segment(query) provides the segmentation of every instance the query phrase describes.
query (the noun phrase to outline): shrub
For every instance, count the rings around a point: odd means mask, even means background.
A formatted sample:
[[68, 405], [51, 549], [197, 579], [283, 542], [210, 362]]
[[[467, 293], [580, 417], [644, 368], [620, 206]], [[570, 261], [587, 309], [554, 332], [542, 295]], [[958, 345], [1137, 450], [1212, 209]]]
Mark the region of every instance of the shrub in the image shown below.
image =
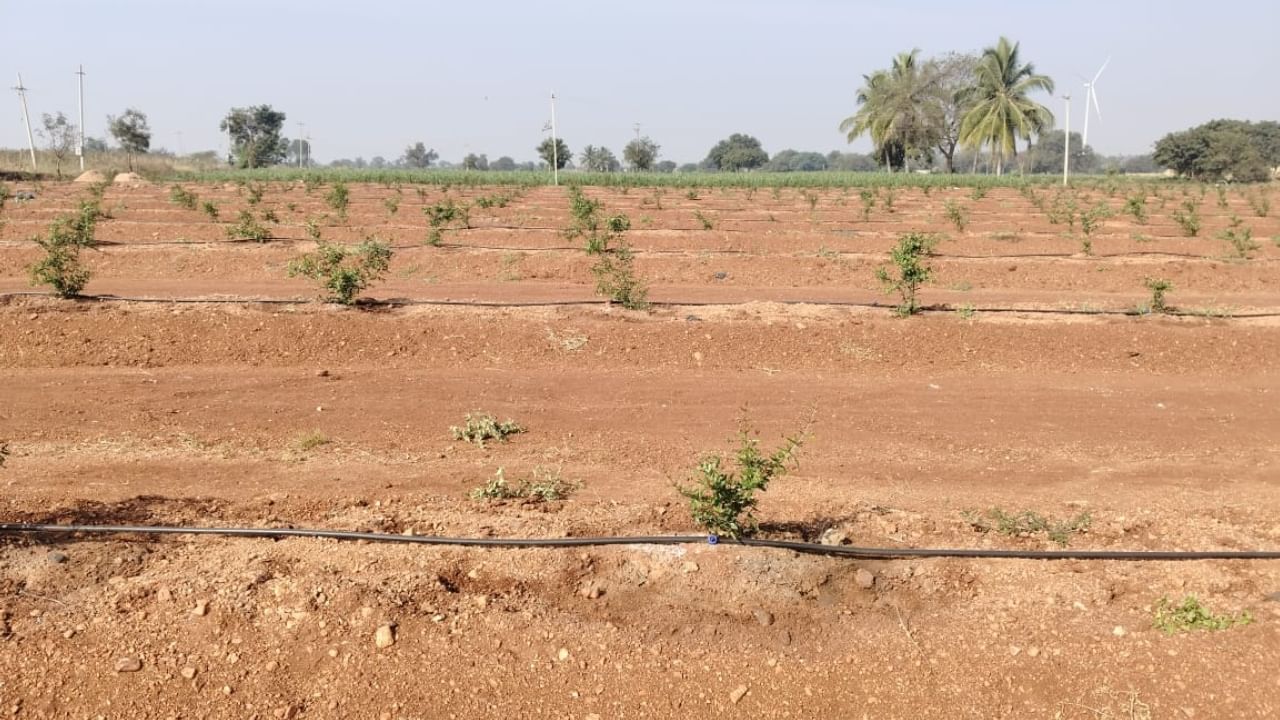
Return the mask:
[[971, 197], [974, 201], [978, 201], [984, 198], [988, 191], [988, 187], [980, 185], [975, 185], [971, 191]]
[[894, 204], [896, 197], [896, 190], [892, 187], [886, 187], [883, 196], [882, 203], [886, 211], [891, 214], [895, 212]]
[[950, 199], [945, 202], [945, 212], [947, 217], [955, 226], [958, 232], [963, 233], [968, 223], [968, 212], [958, 203]]
[[1172, 310], [1166, 303], [1165, 294], [1173, 289], [1172, 285], [1169, 281], [1162, 279], [1146, 278], [1144, 282], [1145, 287], [1152, 292], [1152, 296], [1149, 308], [1152, 313], [1164, 313]]
[[717, 455], [708, 455], [698, 463], [693, 484], [689, 486], [676, 486], [679, 493], [687, 499], [693, 520], [712, 534], [739, 537], [752, 534], [757, 528], [753, 512], [758, 503], [757, 492], [766, 491], [770, 481], [785, 474], [789, 463], [793, 463], [804, 440], [801, 435], [785, 438], [781, 446], [768, 455], [762, 454], [759, 448], [759, 440], [744, 429], [739, 433], [739, 446], [735, 456], [736, 472], [727, 472], [722, 467], [724, 459]]
[[265, 193], [267, 186], [263, 183], [251, 183], [246, 186], [248, 195], [247, 196], [247, 203], [252, 206], [260, 203]]
[[391, 195], [384, 199], [383, 203], [390, 216], [394, 216], [398, 211], [400, 197], [395, 195]]
[[264, 222], [269, 222], [275, 224], [279, 224], [280, 220], [277, 214], [273, 208], [268, 208], [262, 212], [262, 218]]
[[374, 239], [370, 239], [354, 247], [341, 246], [320, 242], [316, 250], [290, 262], [288, 272], [290, 277], [303, 276], [320, 282], [323, 287], [329, 291], [329, 300], [345, 305], [353, 305], [359, 293], [375, 281], [381, 279], [389, 268], [392, 252], [388, 246]]
[[470, 228], [470, 210], [469, 206], [456, 204], [452, 198], [447, 198], [441, 201], [423, 208], [423, 212], [426, 216], [431, 229], [428, 236], [428, 242], [432, 245], [439, 245], [443, 237], [443, 231], [456, 224], [460, 224], [464, 227]]
[[929, 281], [932, 275], [932, 269], [921, 262], [922, 258], [930, 254], [937, 243], [937, 236], [916, 232], [901, 235], [897, 244], [890, 252], [890, 256], [898, 272], [896, 277], [890, 275], [885, 267], [877, 268], [876, 275], [888, 293], [898, 292], [902, 301], [895, 309], [900, 316], [907, 316], [917, 313], [920, 309], [916, 299], [917, 292], [920, 286]]
[[201, 206], [201, 210], [209, 217], [211, 221], [217, 221], [219, 216], [219, 210], [217, 205], [211, 201], [205, 201]]
[[51, 229], [49, 237], [36, 239], [37, 244], [45, 251], [45, 256], [28, 268], [32, 285], [40, 284], [49, 285], [60, 297], [69, 298], [77, 296], [86, 285], [91, 275], [90, 271], [82, 266], [80, 259], [80, 252], [82, 245], [63, 235], [58, 234], [56, 229]]
[[538, 466], [533, 469], [531, 478], [523, 480], [516, 484], [509, 484], [505, 478], [504, 469], [500, 467], [492, 478], [480, 487], [473, 489], [470, 495], [475, 500], [523, 499], [534, 502], [544, 502], [564, 500], [581, 487], [580, 483], [563, 480], [558, 469], [546, 469]]
[[1147, 219], [1145, 194], [1136, 194], [1129, 196], [1126, 200], [1125, 211], [1132, 215], [1136, 223], [1141, 225], [1146, 223]]
[[1228, 242], [1238, 258], [1248, 259], [1252, 251], [1256, 250], [1259, 246], [1252, 238], [1252, 232], [1250, 228], [1244, 226], [1240, 218], [1233, 214], [1231, 217], [1229, 227], [1221, 232], [1218, 237]]
[[305, 225], [305, 230], [307, 234], [312, 240], [317, 241], [321, 240], [321, 228], [316, 218], [307, 218]]
[[1042, 533], [1051, 540], [1063, 546], [1067, 545], [1072, 534], [1084, 532], [1091, 526], [1092, 518], [1088, 512], [1084, 512], [1071, 519], [1057, 521], [1029, 510], [1016, 513], [1009, 513], [999, 508], [993, 508], [984, 513], [968, 511], [961, 514], [974, 529], [984, 533], [993, 532], [1013, 536], [1033, 535]]
[[1237, 615], [1215, 614], [1202, 605], [1194, 595], [1188, 595], [1177, 605], [1163, 597], [1157, 603], [1154, 614], [1153, 626], [1168, 635], [1195, 630], [1224, 630], [1232, 627], [1248, 625], [1254, 621], [1250, 613], [1244, 612]]
[[[1247, 196], [1247, 201], [1257, 217], [1264, 218], [1268, 216], [1270, 209], [1270, 199], [1263, 188], [1254, 193]], [[0, 205], [2, 205], [3, 200], [0, 200]]]
[[859, 196], [862, 206], [862, 220], [868, 221], [876, 203], [876, 191], [871, 188], [862, 188], [859, 192]]
[[637, 277], [634, 268], [634, 257], [628, 245], [621, 241], [617, 246], [602, 252], [592, 269], [597, 281], [597, 293], [604, 296], [630, 310], [642, 310], [648, 307], [647, 288], [644, 282]]
[[189, 210], [196, 210], [198, 205], [198, 196], [194, 193], [185, 189], [179, 185], [175, 184], [171, 186], [169, 195], [171, 203]]
[[325, 199], [328, 206], [337, 212], [340, 218], [345, 219], [349, 202], [349, 192], [347, 186], [342, 181], [335, 181]]
[[226, 228], [227, 237], [234, 240], [244, 240], [260, 242], [264, 242], [272, 238], [269, 230], [257, 222], [252, 213], [247, 210], [241, 210], [238, 215], [238, 222]]
[[694, 210], [694, 216], [699, 222], [703, 230], [714, 230], [714, 221], [699, 210]]
[[303, 179], [304, 190], [307, 195], [311, 195], [315, 190], [323, 186], [323, 181], [317, 176], [309, 175]]
[[7, 184], [0, 182], [0, 211], [2, 211], [8, 199], [12, 194], [10, 189]]
[[527, 430], [513, 420], [509, 419], [505, 422], [498, 422], [496, 417], [489, 413], [467, 413], [463, 427], [453, 426], [450, 429], [454, 439], [466, 441], [483, 447], [487, 441], [494, 440], [505, 443], [511, 435], [522, 433]]
[[297, 450], [305, 452], [330, 443], [332, 442], [325, 434], [318, 430], [315, 430], [301, 435], [295, 439], [294, 445]]
[[1172, 216], [1174, 220], [1181, 228], [1185, 236], [1190, 237], [1194, 237], [1198, 235], [1201, 225], [1199, 216], [1197, 203], [1193, 200], [1187, 199], [1182, 204], [1181, 208], [1173, 212]]
[[1098, 203], [1088, 210], [1080, 214], [1079, 218], [1082, 231], [1086, 237], [1091, 236], [1096, 229], [1100, 226], [1101, 221], [1111, 216], [1111, 211], [1108, 206], [1103, 203]]

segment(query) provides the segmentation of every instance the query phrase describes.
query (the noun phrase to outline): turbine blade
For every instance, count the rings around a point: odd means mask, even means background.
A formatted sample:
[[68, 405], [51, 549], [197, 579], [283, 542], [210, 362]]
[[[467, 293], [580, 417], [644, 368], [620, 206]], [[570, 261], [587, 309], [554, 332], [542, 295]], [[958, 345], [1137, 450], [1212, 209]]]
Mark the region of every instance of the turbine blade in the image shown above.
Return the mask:
[[1093, 82], [1095, 83], [1105, 70], [1111, 59], [1110, 55], [1099, 69], [1094, 77]]
[[[1089, 95], [1096, 113], [1096, 114], [1100, 121], [1102, 118], [1100, 107], [1098, 103], [1097, 97], [1095, 89], [1091, 85]], [[1087, 107], [1086, 110], [1087, 113]]]

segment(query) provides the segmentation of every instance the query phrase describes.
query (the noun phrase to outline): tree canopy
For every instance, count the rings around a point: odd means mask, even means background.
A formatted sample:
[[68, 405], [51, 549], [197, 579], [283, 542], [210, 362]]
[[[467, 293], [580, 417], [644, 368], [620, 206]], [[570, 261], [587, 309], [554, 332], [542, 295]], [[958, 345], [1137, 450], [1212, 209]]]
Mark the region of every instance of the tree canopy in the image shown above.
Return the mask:
[[1264, 181], [1270, 179], [1275, 168], [1280, 166], [1280, 122], [1254, 122], [1222, 119], [1212, 121], [1184, 131], [1169, 134], [1155, 143], [1154, 159], [1157, 164], [1172, 169], [1181, 175], [1204, 180], [1232, 180], [1242, 182]]
[[621, 166], [615, 155], [608, 148], [589, 145], [582, 150], [580, 157], [581, 167], [586, 170], [596, 172], [615, 172], [620, 170]]
[[732, 171], [748, 170], [761, 167], [769, 160], [769, 156], [762, 148], [760, 141], [754, 137], [740, 133], [734, 133], [726, 139], [720, 141], [711, 149], [702, 164], [703, 169], [711, 170]]
[[57, 176], [61, 180], [61, 165], [75, 147], [78, 136], [78, 127], [73, 123], [61, 112], [57, 112], [54, 116], [46, 113], [42, 117], [42, 128], [41, 135], [45, 138], [49, 152], [54, 156]]
[[569, 162], [572, 156], [569, 148], [562, 138], [556, 138], [553, 147], [552, 139], [548, 137], [541, 143], [537, 146], [536, 150], [539, 156], [545, 163], [548, 168], [552, 167], [553, 159], [558, 169], [563, 169]]
[[228, 133], [231, 146], [232, 160], [239, 168], [253, 168], [264, 167], [279, 163], [287, 157], [288, 143], [280, 134], [286, 118], [285, 113], [277, 111], [267, 104], [244, 108], [232, 108], [220, 124], [221, 131]]
[[786, 149], [777, 153], [763, 166], [763, 170], [773, 172], [806, 172], [826, 170], [829, 166], [827, 157], [818, 152], [803, 152], [790, 149]]
[[135, 108], [128, 108], [121, 116], [108, 116], [108, 127], [110, 133], [129, 156], [130, 168], [133, 168], [134, 155], [146, 153], [150, 149], [151, 133], [146, 115]]
[[1021, 62], [1019, 45], [1002, 36], [996, 45], [985, 49], [975, 68], [976, 83], [971, 107], [966, 111], [960, 125], [958, 141], [976, 150], [989, 145], [994, 161], [997, 175], [1002, 174], [1005, 156], [1017, 157], [1017, 140], [1024, 139], [1030, 144], [1032, 137], [1051, 127], [1054, 120], [1052, 113], [1045, 107], [1029, 98], [1029, 94], [1036, 91], [1052, 94], [1054, 87], [1053, 79], [1036, 73], [1034, 64]]
[[400, 160], [401, 164], [407, 167], [420, 169], [428, 168], [438, 159], [438, 155], [434, 149], [428, 149], [423, 142], [419, 141], [407, 146]]
[[633, 171], [646, 171], [652, 169], [659, 155], [660, 146], [653, 142], [648, 136], [637, 138], [631, 141], [624, 147], [623, 158]]

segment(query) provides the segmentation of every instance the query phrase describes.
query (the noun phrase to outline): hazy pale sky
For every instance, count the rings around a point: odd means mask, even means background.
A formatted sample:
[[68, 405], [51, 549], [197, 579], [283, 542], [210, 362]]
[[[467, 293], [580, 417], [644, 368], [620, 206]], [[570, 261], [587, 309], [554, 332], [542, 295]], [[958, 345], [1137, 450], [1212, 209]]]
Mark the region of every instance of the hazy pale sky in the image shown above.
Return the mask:
[[[1091, 75], [1110, 54], [1113, 60], [1097, 86], [1103, 117], [1091, 119], [1090, 144], [1102, 154], [1144, 153], [1162, 134], [1218, 117], [1280, 120], [1276, 75], [1280, 68], [1280, 3], [1270, 0], [1132, 2], [1123, 0], [969, 1], [697, 0], [486, 2], [279, 0], [0, 0], [0, 66], [11, 86], [22, 72], [34, 125], [43, 112], [76, 114], [76, 65], [86, 70], [86, 126], [90, 136], [106, 136], [106, 116], [134, 105], [149, 115], [154, 145], [188, 152], [228, 146], [217, 126], [230, 107], [267, 103], [287, 113], [286, 136], [295, 137], [303, 121], [319, 161], [355, 156], [397, 158], [408, 143], [420, 140], [454, 162], [469, 152], [531, 160], [550, 114], [548, 95], [556, 91], [559, 132], [575, 153], [585, 144], [604, 145], [620, 155], [636, 124], [662, 146], [663, 159], [698, 162], [715, 142], [733, 132], [754, 134], [771, 154], [787, 148], [825, 152], [849, 147], [836, 125], [855, 110], [853, 96], [864, 74], [888, 65], [894, 53], [918, 46], [925, 55], [980, 50], [1003, 34], [1022, 43], [1023, 56], [1073, 95], [1072, 128], [1079, 129], [1084, 107], [1080, 75]], [[0, 147], [26, 145], [17, 96], [9, 90], [0, 115]], [[1063, 100], [1040, 96], [1062, 122]], [[851, 148], [868, 151], [865, 138]]]

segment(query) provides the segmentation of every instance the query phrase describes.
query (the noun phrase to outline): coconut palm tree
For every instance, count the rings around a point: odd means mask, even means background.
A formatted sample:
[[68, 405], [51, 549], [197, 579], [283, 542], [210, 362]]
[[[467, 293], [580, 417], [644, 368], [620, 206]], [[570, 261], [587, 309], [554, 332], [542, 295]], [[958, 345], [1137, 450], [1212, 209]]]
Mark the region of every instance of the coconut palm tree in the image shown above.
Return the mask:
[[997, 174], [1001, 174], [1005, 155], [1017, 157], [1017, 140], [1022, 137], [1030, 143], [1032, 137], [1053, 125], [1054, 117], [1048, 109], [1027, 96], [1037, 90], [1052, 94], [1055, 85], [1050, 77], [1036, 74], [1033, 63], [1021, 64], [1019, 45], [1002, 36], [996, 45], [985, 49], [976, 70], [977, 84], [973, 106], [965, 115], [961, 125], [960, 142], [976, 151], [989, 144]]
[[839, 128], [851, 142], [864, 134], [870, 134], [876, 159], [891, 169], [904, 167], [910, 158], [926, 158], [930, 156], [933, 142], [933, 132], [927, 113], [927, 100], [925, 96], [929, 89], [923, 73], [923, 67], [918, 61], [919, 49], [900, 53], [894, 58], [891, 68], [864, 75], [864, 84], [856, 93], [857, 112], [840, 123]]

